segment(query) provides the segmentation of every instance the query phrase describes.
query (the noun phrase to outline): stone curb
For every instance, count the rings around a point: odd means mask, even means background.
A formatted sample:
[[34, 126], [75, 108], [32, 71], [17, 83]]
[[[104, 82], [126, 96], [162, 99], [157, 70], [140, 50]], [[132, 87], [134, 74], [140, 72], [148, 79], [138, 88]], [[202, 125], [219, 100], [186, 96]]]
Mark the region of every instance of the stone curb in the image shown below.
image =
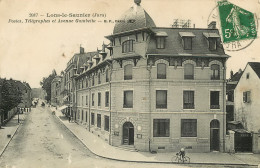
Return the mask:
[[[9, 140], [6, 144], [3, 149], [0, 153], [0, 158], [2, 155], [5, 151], [11, 141], [17, 132], [18, 128], [22, 125], [22, 123], [18, 123], [20, 124], [18, 125], [15, 131]], [[25, 120], [25, 117], [23, 117], [23, 120]], [[27, 113], [27, 115], [28, 115], [28, 114]]]
[[87, 145], [72, 131], [66, 126], [60, 118], [60, 117], [57, 116], [55, 112], [55, 115], [64, 126], [78, 139], [79, 139], [82, 144], [87, 148], [88, 148], [90, 152], [99, 157], [111, 160], [126, 162], [130, 162], [143, 163], [153, 163], [160, 164], [158, 163], [171, 164], [188, 165], [192, 165], [190, 164], [197, 165], [195, 164], [202, 165], [224, 165], [229, 166], [227, 165], [234, 166], [257, 166], [259, 165], [255, 165], [245, 164], [247, 163], [243, 164], [229, 163], [199, 163], [201, 162], [195, 163], [176, 163], [178, 162], [173, 163], [170, 161], [166, 162], [168, 161], [141, 161], [135, 160], [137, 161], [131, 160], [125, 160], [113, 158], [100, 155], [96, 153], [89, 149]]

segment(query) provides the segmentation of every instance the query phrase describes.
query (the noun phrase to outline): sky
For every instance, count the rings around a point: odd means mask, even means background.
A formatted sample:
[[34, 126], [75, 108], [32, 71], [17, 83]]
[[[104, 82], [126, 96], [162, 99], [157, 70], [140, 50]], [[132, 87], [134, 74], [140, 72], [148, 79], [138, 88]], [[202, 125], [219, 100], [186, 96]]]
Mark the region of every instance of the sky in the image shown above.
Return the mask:
[[[59, 73], [66, 68], [66, 64], [74, 54], [79, 52], [80, 45], [85, 48], [85, 51], [96, 51], [98, 46], [99, 50], [103, 42], [108, 43], [108, 41], [104, 36], [112, 34], [114, 23], [52, 23], [53, 19], [74, 19], [69, 17], [47, 17], [54, 14], [63, 14], [75, 13], [73, 14], [87, 13], [91, 14], [96, 13], [102, 17], [90, 17], [86, 19], [109, 20], [114, 20], [119, 19], [124, 12], [134, 5], [134, 0], [29, 0], [0, 0], [0, 78], [11, 78], [28, 82], [32, 88], [40, 87], [40, 81], [51, 73], [54, 68]], [[170, 27], [173, 23], [173, 19], [190, 19], [196, 28], [206, 28], [208, 23], [208, 19], [216, 5], [216, 0], [142, 0], [141, 5], [153, 19], [157, 27]], [[236, 72], [240, 68], [243, 70], [247, 62], [260, 62], [259, 50], [260, 41], [258, 36], [251, 45], [244, 49], [239, 51], [225, 51], [230, 57], [227, 62], [227, 78], [231, 69]], [[230, 2], [256, 14], [260, 19], [260, 0], [230, 0]], [[52, 21], [50, 23], [25, 23], [25, 19], [33, 19], [40, 20], [44, 19]], [[15, 23], [20, 20], [24, 23]], [[87, 18], [78, 18], [82, 20]]]

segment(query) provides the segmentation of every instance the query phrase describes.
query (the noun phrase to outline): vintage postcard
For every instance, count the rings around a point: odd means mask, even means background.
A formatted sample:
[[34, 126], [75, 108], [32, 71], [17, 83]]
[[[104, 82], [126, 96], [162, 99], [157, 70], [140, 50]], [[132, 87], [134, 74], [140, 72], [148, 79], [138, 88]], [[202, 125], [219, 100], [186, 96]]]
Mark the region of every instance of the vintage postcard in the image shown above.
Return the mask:
[[0, 0], [0, 168], [81, 168], [85, 167], [108, 168], [147, 167], [152, 168], [183, 167], [260, 167], [260, 126], [259, 122], [260, 94], [260, 43], [259, 36], [260, 0], [115, 0]]

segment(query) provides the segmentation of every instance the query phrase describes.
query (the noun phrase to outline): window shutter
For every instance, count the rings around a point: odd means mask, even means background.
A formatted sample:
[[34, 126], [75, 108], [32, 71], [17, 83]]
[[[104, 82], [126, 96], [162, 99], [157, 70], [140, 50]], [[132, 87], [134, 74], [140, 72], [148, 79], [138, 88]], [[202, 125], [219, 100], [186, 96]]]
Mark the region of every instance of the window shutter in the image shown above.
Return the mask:
[[246, 100], [246, 92], [243, 92], [243, 101], [245, 104]]
[[248, 103], [252, 100], [250, 98], [251, 96], [251, 92], [249, 90], [247, 93], [247, 101]]

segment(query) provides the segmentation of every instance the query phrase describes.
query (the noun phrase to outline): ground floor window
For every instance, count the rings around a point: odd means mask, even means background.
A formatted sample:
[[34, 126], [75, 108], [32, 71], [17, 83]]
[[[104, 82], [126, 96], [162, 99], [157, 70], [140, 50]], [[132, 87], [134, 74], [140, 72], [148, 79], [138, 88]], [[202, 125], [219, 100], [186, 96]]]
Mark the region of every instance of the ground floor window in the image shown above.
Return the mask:
[[197, 137], [197, 119], [181, 119], [181, 137]]
[[97, 127], [101, 128], [101, 114], [97, 114]]
[[91, 125], [94, 125], [94, 122], [95, 118], [94, 113], [91, 113]]
[[104, 119], [104, 130], [109, 131], [109, 116], [105, 116]]
[[85, 119], [86, 117], [86, 122], [88, 122], [87, 118], [88, 120], [88, 112], [86, 110], [86, 115]]
[[153, 122], [153, 136], [156, 137], [169, 137], [169, 131], [170, 119], [154, 119]]

